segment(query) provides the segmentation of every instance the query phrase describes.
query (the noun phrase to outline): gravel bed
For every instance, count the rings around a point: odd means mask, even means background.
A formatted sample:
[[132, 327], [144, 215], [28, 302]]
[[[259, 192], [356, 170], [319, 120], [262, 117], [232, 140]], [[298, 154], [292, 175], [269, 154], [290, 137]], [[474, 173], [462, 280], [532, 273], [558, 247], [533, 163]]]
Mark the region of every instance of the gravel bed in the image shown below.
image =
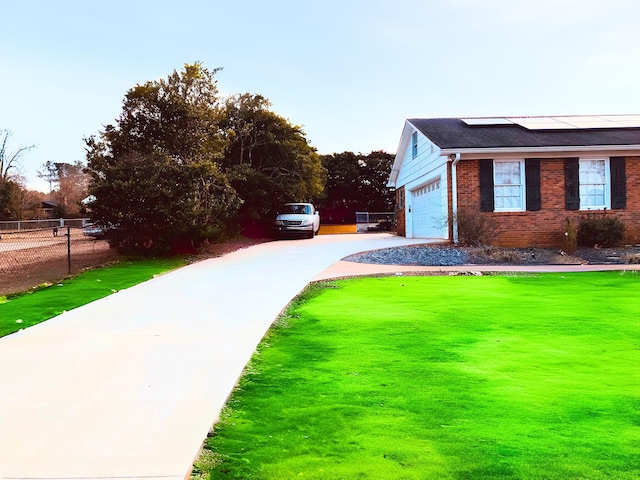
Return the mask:
[[452, 266], [468, 264], [469, 255], [463, 250], [454, 248], [442, 247], [407, 246], [401, 247], [387, 248], [354, 254], [344, 258], [345, 261], [360, 263], [396, 265], [435, 266]]
[[640, 246], [634, 246], [604, 249], [582, 248], [570, 256], [558, 249], [544, 248], [524, 248], [466, 247], [418, 245], [411, 245], [363, 252], [347, 256], [342, 260], [359, 263], [416, 266], [454, 266], [474, 264], [479, 265], [527, 265], [536, 264], [540, 265], [561, 264], [621, 264], [640, 263]]

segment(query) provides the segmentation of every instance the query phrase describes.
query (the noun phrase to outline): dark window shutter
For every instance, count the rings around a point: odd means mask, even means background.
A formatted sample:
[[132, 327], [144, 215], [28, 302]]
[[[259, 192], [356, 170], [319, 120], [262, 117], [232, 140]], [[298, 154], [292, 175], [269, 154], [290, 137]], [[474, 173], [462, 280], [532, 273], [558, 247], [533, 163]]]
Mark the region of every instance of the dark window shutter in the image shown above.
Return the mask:
[[489, 159], [479, 160], [480, 176], [480, 209], [484, 212], [490, 212], [494, 210], [494, 192], [493, 169], [493, 160]]
[[580, 206], [579, 185], [579, 158], [566, 158], [564, 162], [565, 166], [565, 201], [567, 210], [579, 210]]
[[611, 209], [622, 209], [626, 208], [626, 182], [625, 161], [625, 157], [610, 157], [610, 164], [611, 186]]
[[541, 196], [540, 173], [540, 159], [525, 159], [525, 171], [526, 193], [526, 210], [531, 211], [537, 211], [541, 209]]

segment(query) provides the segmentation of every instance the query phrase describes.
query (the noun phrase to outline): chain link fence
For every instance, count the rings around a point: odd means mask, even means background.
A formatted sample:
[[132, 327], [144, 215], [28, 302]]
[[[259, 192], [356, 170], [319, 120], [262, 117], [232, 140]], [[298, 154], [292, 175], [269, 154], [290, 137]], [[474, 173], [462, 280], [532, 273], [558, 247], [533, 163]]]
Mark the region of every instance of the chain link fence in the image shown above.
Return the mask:
[[0, 222], [0, 295], [23, 291], [45, 283], [57, 282], [66, 276], [78, 273], [88, 267], [100, 265], [117, 258], [116, 253], [111, 249], [106, 241], [83, 235], [82, 226], [86, 224], [86, 219], [75, 219], [71, 220], [46, 220], [15, 222]]
[[356, 230], [358, 233], [369, 232], [381, 232], [394, 231], [396, 224], [395, 212], [356, 212]]

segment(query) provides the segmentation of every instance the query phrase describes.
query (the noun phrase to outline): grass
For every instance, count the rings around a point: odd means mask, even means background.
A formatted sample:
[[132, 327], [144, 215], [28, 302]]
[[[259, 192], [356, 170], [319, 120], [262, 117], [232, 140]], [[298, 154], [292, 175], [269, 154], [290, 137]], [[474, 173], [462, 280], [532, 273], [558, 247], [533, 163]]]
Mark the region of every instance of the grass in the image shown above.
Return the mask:
[[64, 280], [57, 284], [47, 284], [28, 292], [7, 296], [0, 296], [0, 336], [4, 336], [17, 331], [39, 323], [69, 310], [73, 309], [150, 279], [157, 275], [179, 267], [185, 265], [185, 261], [178, 258], [132, 261], [122, 261], [111, 266], [87, 271], [81, 274]]
[[196, 469], [213, 479], [611, 479], [637, 479], [640, 474], [640, 348], [640, 277], [632, 271], [524, 276], [444, 277], [401, 277], [346, 280], [314, 286], [297, 300], [266, 336], [229, 401]]

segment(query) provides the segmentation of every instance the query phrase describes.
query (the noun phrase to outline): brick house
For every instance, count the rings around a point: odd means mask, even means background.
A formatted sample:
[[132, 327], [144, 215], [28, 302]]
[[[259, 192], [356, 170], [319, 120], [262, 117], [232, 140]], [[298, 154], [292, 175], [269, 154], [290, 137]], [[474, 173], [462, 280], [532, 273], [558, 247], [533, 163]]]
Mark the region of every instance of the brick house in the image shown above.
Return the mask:
[[423, 238], [458, 242], [457, 226], [452, 220], [462, 212], [489, 216], [499, 223], [499, 232], [494, 240], [493, 245], [518, 247], [535, 246], [544, 247], [559, 246], [563, 239], [567, 218], [576, 227], [580, 217], [588, 212], [599, 212], [618, 216], [626, 225], [624, 243], [640, 243], [640, 115], [596, 116], [410, 119], [406, 120], [387, 186], [396, 188], [397, 234], [411, 238]]

